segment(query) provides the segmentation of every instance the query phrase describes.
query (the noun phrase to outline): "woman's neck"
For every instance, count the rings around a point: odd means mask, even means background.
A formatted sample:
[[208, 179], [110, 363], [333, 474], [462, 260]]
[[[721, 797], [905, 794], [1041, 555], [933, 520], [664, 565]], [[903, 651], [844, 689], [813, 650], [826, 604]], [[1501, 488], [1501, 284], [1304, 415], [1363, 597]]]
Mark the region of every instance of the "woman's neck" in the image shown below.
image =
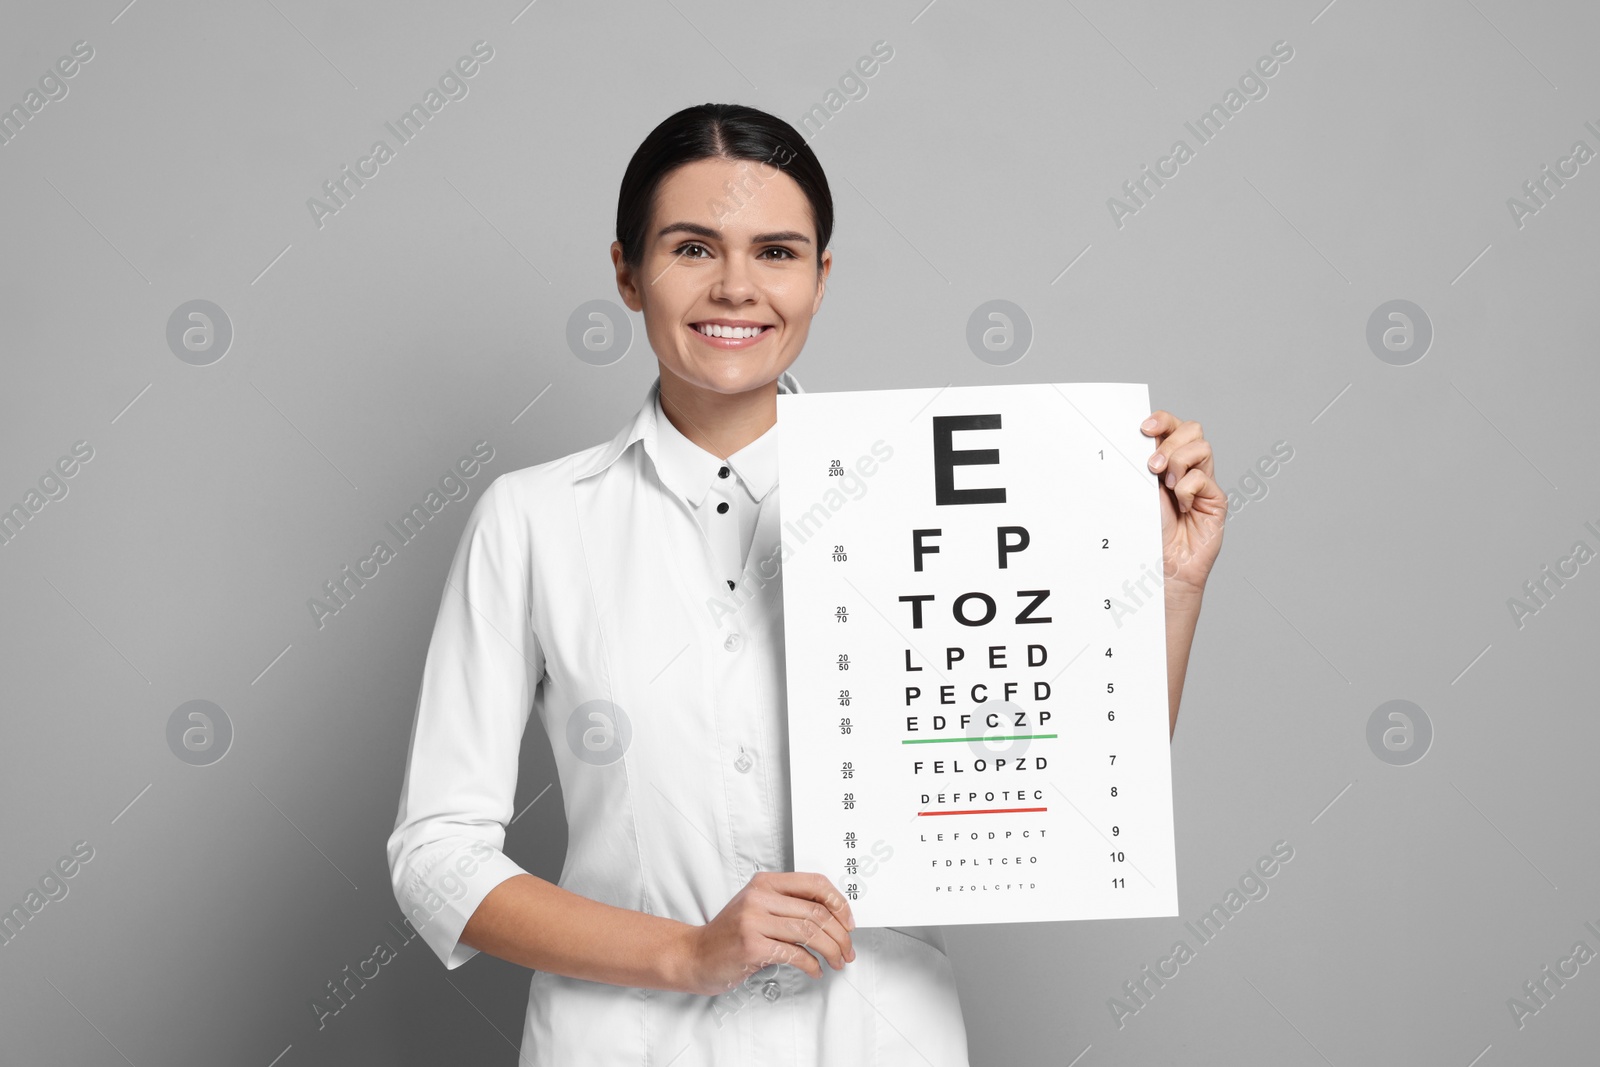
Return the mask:
[[725, 394], [693, 386], [662, 367], [660, 393], [662, 410], [675, 427], [689, 440], [712, 454], [725, 459], [758, 438], [776, 423], [776, 382], [743, 393]]

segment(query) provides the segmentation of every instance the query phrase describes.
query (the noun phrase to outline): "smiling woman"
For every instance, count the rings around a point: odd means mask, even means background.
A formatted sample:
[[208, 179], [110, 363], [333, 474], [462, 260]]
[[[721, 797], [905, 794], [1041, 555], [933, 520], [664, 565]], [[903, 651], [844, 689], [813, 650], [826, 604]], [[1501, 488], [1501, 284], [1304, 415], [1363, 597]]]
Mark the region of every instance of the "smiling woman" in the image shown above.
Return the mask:
[[776, 380], [798, 357], [823, 298], [833, 253], [826, 251], [833, 223], [831, 194], [819, 163], [789, 125], [768, 116], [781, 130], [740, 116], [735, 105], [722, 105], [725, 117], [720, 125], [679, 121], [641, 145], [623, 178], [612, 259], [626, 306], [644, 314], [647, 335], [661, 366], [660, 397], [667, 416], [696, 446], [727, 456], [754, 440], [776, 421]]
[[[610, 441], [496, 478], [477, 500], [454, 558], [426, 659], [401, 804], [387, 850], [395, 895], [429, 946], [450, 969], [484, 951], [534, 970], [520, 1051], [531, 1065], [628, 1062], [965, 1067], [967, 1039], [953, 972], [939, 928], [856, 928], [848, 902], [826, 875], [793, 869], [783, 650], [781, 566], [751, 579], [752, 562], [781, 559], [775, 422], [777, 393], [801, 391], [789, 369], [804, 347], [831, 269], [832, 198], [819, 162], [791, 125], [739, 104], [703, 104], [673, 114], [644, 138], [622, 179], [611, 260], [622, 299], [641, 315], [660, 370], [636, 415]], [[559, 883], [535, 877], [502, 850], [515, 801], [519, 739], [533, 712], [552, 742], [570, 834]], [[728, 608], [713, 618], [703, 605], [721, 596]], [[468, 874], [454, 860], [475, 855]]]

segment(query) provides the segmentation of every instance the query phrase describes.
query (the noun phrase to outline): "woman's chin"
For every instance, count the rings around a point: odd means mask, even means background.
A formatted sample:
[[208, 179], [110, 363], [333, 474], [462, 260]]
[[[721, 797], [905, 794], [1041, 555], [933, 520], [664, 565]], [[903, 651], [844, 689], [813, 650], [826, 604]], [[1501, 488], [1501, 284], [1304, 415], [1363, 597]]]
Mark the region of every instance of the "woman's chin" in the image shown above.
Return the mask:
[[703, 367], [698, 369], [698, 373], [677, 375], [687, 384], [698, 390], [728, 395], [734, 395], [760, 389], [772, 383], [779, 374], [769, 374], [766, 367], [758, 369], [745, 366], [734, 366], [725, 368]]

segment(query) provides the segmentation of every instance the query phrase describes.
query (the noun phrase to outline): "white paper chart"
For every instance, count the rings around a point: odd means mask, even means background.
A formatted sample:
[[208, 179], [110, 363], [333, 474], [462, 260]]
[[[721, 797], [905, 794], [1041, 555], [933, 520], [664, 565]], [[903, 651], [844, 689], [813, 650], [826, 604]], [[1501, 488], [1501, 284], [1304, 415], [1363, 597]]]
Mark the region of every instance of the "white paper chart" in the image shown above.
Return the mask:
[[984, 386], [778, 395], [787, 699], [795, 870], [824, 872], [849, 899], [858, 925], [899, 926], [1178, 915], [1171, 779], [1158, 482], [1145, 465], [1155, 443], [1138, 429], [1151, 410], [1145, 384], [1101, 383]]

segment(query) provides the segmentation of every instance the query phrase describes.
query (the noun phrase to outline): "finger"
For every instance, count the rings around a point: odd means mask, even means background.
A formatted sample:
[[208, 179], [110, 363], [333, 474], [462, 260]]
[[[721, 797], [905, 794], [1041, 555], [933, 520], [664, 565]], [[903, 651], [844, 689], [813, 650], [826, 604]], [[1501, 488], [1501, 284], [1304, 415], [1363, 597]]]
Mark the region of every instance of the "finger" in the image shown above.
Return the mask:
[[841, 970], [847, 960], [837, 942], [816, 924], [805, 919], [763, 911], [755, 920], [754, 930], [762, 938], [763, 954], [758, 962], [747, 963], [746, 974], [763, 969], [772, 963], [788, 963], [816, 978], [821, 978], [822, 969], [817, 957], [822, 956], [834, 970]]
[[765, 886], [787, 895], [816, 901], [827, 907], [837, 916], [844, 929], [853, 930], [856, 925], [847, 900], [826, 876], [811, 872], [766, 872]]
[[753, 970], [760, 970], [773, 963], [792, 965], [815, 979], [820, 979], [822, 975], [821, 965], [813, 955], [804, 948], [790, 941], [782, 940], [781, 933], [779, 938], [771, 938], [766, 943], [768, 950], [761, 965]]
[[1210, 516], [1220, 516], [1225, 514], [1227, 505], [1226, 495], [1212, 477], [1202, 469], [1195, 467], [1177, 482], [1174, 491], [1180, 512], [1195, 511]]
[[1164, 468], [1163, 476], [1164, 484], [1169, 488], [1175, 487], [1191, 468], [1198, 469], [1209, 474], [1211, 470], [1211, 445], [1202, 437], [1180, 445], [1173, 449]]
[[[775, 913], [807, 920], [813, 925], [825, 931], [830, 941], [838, 946], [839, 957], [836, 968], [856, 957], [848, 931], [856, 925], [847, 901], [827, 877], [813, 872], [775, 872], [766, 881], [765, 888], [784, 894], [789, 899], [784, 903], [771, 906]], [[806, 931], [801, 934], [802, 941]]]
[[834, 913], [821, 903], [797, 897], [778, 895], [762, 902], [782, 924], [782, 935], [763, 929], [769, 936], [790, 941], [812, 949], [822, 955], [838, 970], [854, 958], [852, 939]]
[[1150, 470], [1164, 474], [1176, 449], [1195, 440], [1203, 438], [1203, 429], [1197, 421], [1179, 422], [1156, 446], [1156, 450], [1147, 462]]
[[1155, 411], [1141, 424], [1141, 432], [1154, 437], [1159, 437], [1169, 432], [1177, 426], [1180, 420], [1164, 409]]

